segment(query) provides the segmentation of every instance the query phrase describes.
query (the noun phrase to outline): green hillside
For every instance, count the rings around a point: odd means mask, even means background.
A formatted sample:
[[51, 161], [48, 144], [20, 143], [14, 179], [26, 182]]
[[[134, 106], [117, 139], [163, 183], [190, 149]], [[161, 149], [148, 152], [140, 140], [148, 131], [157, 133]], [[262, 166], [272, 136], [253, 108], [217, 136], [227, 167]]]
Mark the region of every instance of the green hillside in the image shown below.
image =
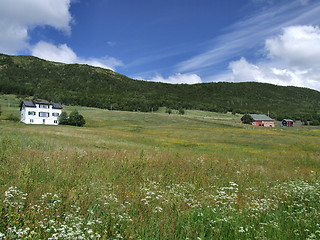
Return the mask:
[[204, 110], [216, 112], [228, 112], [243, 113], [247, 112], [256, 113], [266, 113], [270, 110], [270, 115], [277, 118], [288, 117], [299, 119], [303, 116], [311, 119], [320, 109], [320, 92], [310, 89], [294, 87], [284, 87], [268, 84], [251, 82], [241, 83], [206, 83], [190, 85], [184, 84], [177, 85], [134, 80], [110, 70], [85, 65], [73, 64], [66, 64], [47, 61], [31, 56], [11, 56], [0, 54], [0, 93], [25, 95], [71, 105], [76, 105], [130, 111], [154, 111], [161, 107], [192, 109]]

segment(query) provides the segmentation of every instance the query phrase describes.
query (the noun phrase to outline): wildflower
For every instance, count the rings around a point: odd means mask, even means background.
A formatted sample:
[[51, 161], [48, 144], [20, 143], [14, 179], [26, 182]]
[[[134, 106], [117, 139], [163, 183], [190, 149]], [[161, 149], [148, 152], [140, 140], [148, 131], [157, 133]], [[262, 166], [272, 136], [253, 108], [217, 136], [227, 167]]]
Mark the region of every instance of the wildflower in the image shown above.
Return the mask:
[[121, 234], [117, 234], [116, 237], [117, 238], [122, 239], [123, 237], [122, 238]]
[[155, 213], [160, 212], [162, 212], [163, 209], [159, 206], [155, 207], [154, 211]]
[[248, 230], [248, 228], [244, 228], [241, 226], [238, 231], [239, 232], [241, 233], [249, 231]]

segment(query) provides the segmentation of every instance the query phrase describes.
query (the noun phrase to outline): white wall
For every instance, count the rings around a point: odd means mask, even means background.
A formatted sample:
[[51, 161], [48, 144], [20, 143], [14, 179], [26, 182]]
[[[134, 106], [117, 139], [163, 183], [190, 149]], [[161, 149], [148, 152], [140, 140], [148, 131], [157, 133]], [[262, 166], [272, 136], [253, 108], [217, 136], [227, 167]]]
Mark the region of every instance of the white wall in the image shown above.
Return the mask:
[[[52, 105], [49, 105], [49, 108], [39, 108], [39, 104], [36, 104], [36, 108], [34, 107], [27, 107], [23, 106], [21, 110], [21, 121], [27, 124], [43, 124], [54, 125], [58, 125], [58, 122], [59, 116], [53, 116], [52, 113], [58, 113], [60, 116], [61, 112], [61, 109], [52, 109]], [[49, 117], [45, 117], [39, 116], [40, 111], [42, 113], [48, 113], [49, 115]], [[35, 112], [35, 115], [31, 115], [27, 114], [30, 112]]]

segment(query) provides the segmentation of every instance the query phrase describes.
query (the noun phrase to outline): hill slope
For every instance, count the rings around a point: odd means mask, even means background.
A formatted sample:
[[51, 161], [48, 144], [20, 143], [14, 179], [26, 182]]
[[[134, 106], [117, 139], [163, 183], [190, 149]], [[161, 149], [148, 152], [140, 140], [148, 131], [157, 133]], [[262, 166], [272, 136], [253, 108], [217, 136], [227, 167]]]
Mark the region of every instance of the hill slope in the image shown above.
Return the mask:
[[221, 112], [230, 111], [241, 113], [250, 112], [261, 112], [265, 113], [269, 110], [272, 116], [284, 115], [297, 118], [301, 114], [313, 114], [320, 109], [320, 92], [310, 89], [294, 87], [284, 87], [268, 84], [251, 82], [241, 83], [207, 83], [191, 85], [183, 84], [177, 85], [134, 80], [110, 70], [85, 65], [73, 64], [66, 64], [47, 61], [31, 56], [11, 56], [0, 54], [0, 92], [27, 95], [67, 104], [97, 107], [102, 108], [111, 108], [119, 110], [127, 110], [150, 111], [162, 106], [173, 108], [197, 109]]

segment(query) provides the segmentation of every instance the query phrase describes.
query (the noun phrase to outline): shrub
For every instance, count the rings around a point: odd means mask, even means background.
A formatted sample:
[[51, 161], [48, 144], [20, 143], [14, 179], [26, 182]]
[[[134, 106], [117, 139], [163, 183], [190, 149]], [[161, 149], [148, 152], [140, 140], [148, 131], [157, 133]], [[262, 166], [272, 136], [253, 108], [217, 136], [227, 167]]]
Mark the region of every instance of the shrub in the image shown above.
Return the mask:
[[76, 110], [75, 110], [70, 113], [69, 118], [66, 112], [62, 112], [59, 118], [59, 124], [64, 125], [82, 126], [85, 124], [85, 120], [83, 116]]
[[314, 120], [310, 122], [310, 126], [311, 125], [315, 126], [320, 125], [320, 122], [318, 120]]
[[59, 124], [64, 125], [68, 125], [68, 116], [66, 112], [62, 112], [60, 116], [59, 117]]
[[75, 110], [71, 112], [68, 119], [68, 123], [69, 125], [78, 126], [83, 126], [85, 124], [85, 120], [83, 116], [80, 114], [79, 114], [77, 110]]
[[19, 117], [13, 114], [11, 114], [5, 119], [8, 120], [18, 122], [20, 120]]
[[184, 115], [185, 113], [184, 109], [180, 108], [179, 110], [179, 114]]
[[246, 124], [251, 124], [254, 120], [249, 114], [245, 114], [241, 119], [242, 122]]

